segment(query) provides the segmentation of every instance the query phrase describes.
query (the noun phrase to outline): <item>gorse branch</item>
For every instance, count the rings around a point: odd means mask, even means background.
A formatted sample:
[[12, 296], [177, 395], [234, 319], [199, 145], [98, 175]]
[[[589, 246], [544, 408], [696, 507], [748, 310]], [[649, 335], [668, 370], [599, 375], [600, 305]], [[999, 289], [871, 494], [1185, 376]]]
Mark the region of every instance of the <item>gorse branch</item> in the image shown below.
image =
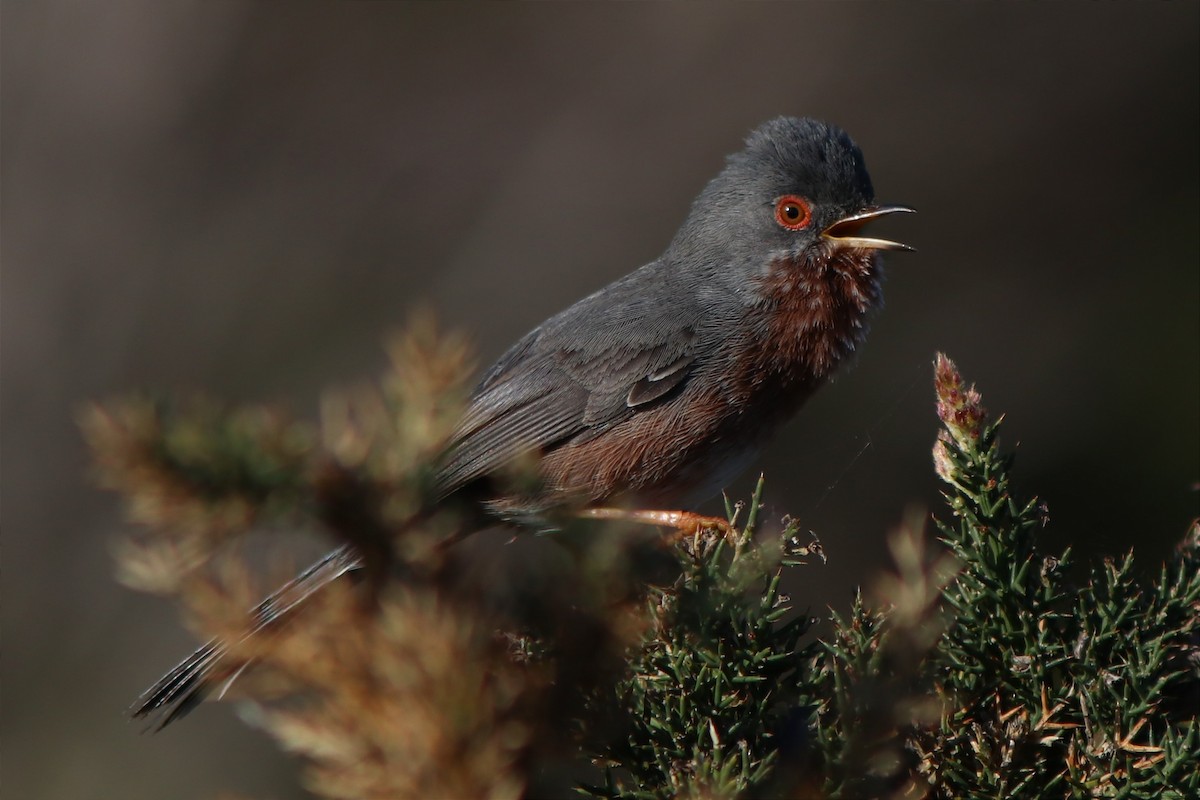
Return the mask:
[[[139, 530], [118, 553], [122, 577], [130, 586], [177, 596], [197, 630], [214, 641], [197, 656], [226, 655], [250, 667], [221, 677], [252, 702], [249, 718], [302, 758], [310, 790], [326, 798], [559, 797], [568, 788], [603, 798], [1200, 797], [1200, 530], [1194, 524], [1176, 555], [1150, 584], [1136, 580], [1128, 554], [1097, 565], [1076, 585], [1065, 574], [1069, 552], [1043, 552], [1044, 505], [1012, 488], [1013, 459], [1000, 448], [1001, 420], [988, 417], [979, 394], [942, 355], [934, 365], [939, 431], [933, 465], [947, 487], [935, 543], [927, 538], [925, 514], [911, 513], [888, 541], [894, 567], [832, 621], [832, 632], [818, 641], [781, 589], [824, 554], [791, 523], [761, 519], [762, 481], [747, 506], [729, 506], [732, 535], [706, 531], [681, 541], [583, 522], [542, 540], [551, 554], [537, 579], [510, 587], [509, 603], [465, 577], [455, 513], [430, 501], [431, 466], [459, 415], [468, 370], [466, 345], [422, 320], [391, 347], [392, 367], [378, 386], [326, 395], [318, 425], [297, 421], [280, 411], [141, 397], [92, 408], [83, 422], [104, 485], [122, 492]], [[323, 532], [359, 577], [310, 594], [303, 580], [258, 606], [262, 582], [238, 546], [255, 530]]]
[[939, 413], [944, 425], [934, 452], [938, 474], [950, 487], [945, 496], [955, 522], [938, 523], [942, 539], [963, 566], [942, 595], [955, 620], [931, 655], [928, 669], [948, 704], [938, 729], [921, 731], [912, 741], [932, 782], [945, 796], [1128, 797], [1191, 797], [1200, 793], [1200, 697], [1200, 577], [1195, 524], [1177, 556], [1148, 591], [1133, 578], [1131, 554], [1092, 569], [1083, 586], [1072, 585], [1064, 574], [1069, 552], [1045, 553], [1038, 548], [1038, 535], [1047, 523], [1045, 508], [1034, 498], [1020, 498], [1010, 486], [1012, 459], [998, 449], [999, 420], [989, 421], [974, 387], [966, 388], [952, 362], [940, 355], [934, 368]]

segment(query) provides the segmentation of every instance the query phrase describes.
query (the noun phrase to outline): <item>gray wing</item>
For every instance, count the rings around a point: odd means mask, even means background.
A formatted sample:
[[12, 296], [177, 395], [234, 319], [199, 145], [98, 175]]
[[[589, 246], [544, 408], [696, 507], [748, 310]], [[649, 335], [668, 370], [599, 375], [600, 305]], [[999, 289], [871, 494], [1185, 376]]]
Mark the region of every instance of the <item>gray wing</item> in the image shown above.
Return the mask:
[[686, 382], [696, 359], [696, 310], [683, 302], [664, 308], [654, 284], [630, 281], [634, 274], [544, 323], [515, 345], [485, 374], [468, 406], [438, 476], [438, 490], [443, 497], [531, 452], [542, 452], [567, 439], [588, 439], [658, 401]]

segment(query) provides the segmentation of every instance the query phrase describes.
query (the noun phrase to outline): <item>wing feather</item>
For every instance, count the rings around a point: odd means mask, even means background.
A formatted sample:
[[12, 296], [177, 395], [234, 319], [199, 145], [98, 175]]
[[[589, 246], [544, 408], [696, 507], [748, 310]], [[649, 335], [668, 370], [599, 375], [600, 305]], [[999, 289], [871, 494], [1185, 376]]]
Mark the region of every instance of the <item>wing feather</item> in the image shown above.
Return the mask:
[[702, 312], [685, 298], [668, 310], [652, 303], [645, 283], [665, 280], [652, 264], [586, 299], [540, 326], [512, 347], [484, 375], [451, 442], [437, 479], [439, 493], [444, 497], [532, 452], [544, 452], [569, 439], [590, 437], [657, 403], [686, 382], [696, 360], [696, 328]]

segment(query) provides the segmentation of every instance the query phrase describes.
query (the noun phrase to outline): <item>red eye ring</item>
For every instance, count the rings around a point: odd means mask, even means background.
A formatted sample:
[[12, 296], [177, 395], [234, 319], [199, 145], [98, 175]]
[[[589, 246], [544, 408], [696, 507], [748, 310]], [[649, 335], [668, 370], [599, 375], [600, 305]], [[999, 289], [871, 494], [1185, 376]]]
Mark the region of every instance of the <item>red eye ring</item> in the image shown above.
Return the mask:
[[808, 226], [812, 220], [811, 206], [807, 200], [797, 195], [786, 195], [777, 200], [775, 206], [775, 217], [778, 224], [787, 230], [798, 231]]

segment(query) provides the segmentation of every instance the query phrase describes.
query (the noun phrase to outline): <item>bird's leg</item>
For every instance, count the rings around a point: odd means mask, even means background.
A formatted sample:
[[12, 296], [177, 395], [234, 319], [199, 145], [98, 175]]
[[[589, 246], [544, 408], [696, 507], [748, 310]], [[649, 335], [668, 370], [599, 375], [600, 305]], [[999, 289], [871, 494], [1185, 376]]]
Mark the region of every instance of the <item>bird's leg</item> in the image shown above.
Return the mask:
[[734, 530], [733, 526], [724, 518], [702, 515], [692, 512], [676, 510], [659, 510], [604, 508], [590, 508], [579, 511], [578, 515], [583, 518], [626, 521], [641, 524], [669, 527], [677, 531], [680, 539], [694, 536], [704, 530], [716, 530], [726, 536], [730, 535]]

